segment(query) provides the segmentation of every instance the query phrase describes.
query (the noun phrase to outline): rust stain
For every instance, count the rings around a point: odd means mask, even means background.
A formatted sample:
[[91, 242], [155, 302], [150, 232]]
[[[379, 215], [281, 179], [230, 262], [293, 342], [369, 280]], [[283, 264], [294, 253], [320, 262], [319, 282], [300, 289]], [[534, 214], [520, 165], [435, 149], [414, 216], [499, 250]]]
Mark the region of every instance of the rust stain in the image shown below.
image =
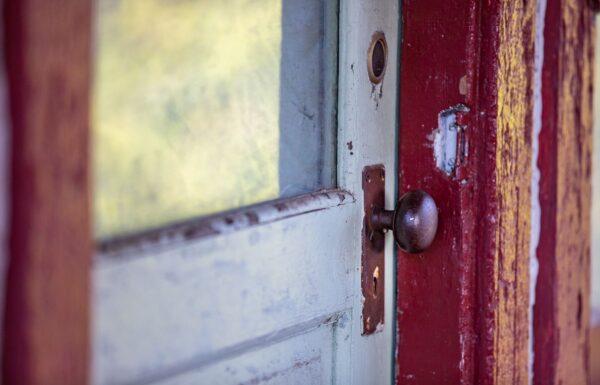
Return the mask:
[[361, 239], [362, 248], [361, 261], [361, 282], [362, 294], [364, 299], [362, 312], [363, 326], [362, 334], [367, 335], [375, 333], [381, 330], [381, 326], [384, 322], [385, 301], [384, 294], [384, 278], [385, 274], [384, 269], [385, 264], [384, 257], [384, 234], [380, 232], [370, 232], [367, 220], [370, 216], [374, 207], [383, 207], [385, 190], [385, 170], [383, 165], [366, 166], [363, 171], [364, 211], [365, 216]]

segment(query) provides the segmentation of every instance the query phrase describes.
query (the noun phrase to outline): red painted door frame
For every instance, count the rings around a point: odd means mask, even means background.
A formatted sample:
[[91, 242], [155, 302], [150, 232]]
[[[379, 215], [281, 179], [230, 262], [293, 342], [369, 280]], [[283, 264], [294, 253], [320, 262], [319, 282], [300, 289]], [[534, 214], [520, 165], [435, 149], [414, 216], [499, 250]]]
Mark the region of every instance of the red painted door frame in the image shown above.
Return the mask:
[[9, 257], [6, 280], [6, 300], [3, 325], [2, 384], [28, 384], [85, 385], [89, 381], [90, 348], [90, 288], [92, 245], [90, 209], [89, 146], [89, 90], [91, 67], [91, 0], [4, 0], [3, 5], [3, 32], [5, 65], [9, 99], [11, 148], [9, 242]]
[[[465, 165], [454, 170], [456, 177], [449, 177], [437, 167], [434, 155], [434, 131], [443, 112], [462, 103], [469, 108], [469, 112], [457, 114], [463, 120], [477, 115], [474, 104], [477, 93], [477, 62], [475, 53], [477, 38], [472, 30], [479, 11], [472, 2], [459, 0], [423, 2], [416, 0], [402, 2], [402, 20], [399, 113], [399, 193], [418, 188], [429, 192], [437, 203], [440, 217], [437, 237], [432, 246], [420, 255], [409, 255], [400, 251], [398, 256], [397, 303], [397, 384], [461, 384], [463, 378], [472, 377], [472, 360], [466, 359], [467, 367], [459, 368], [463, 354], [471, 355], [474, 343], [474, 320], [470, 311], [474, 306], [472, 294], [475, 281], [474, 246], [469, 240], [474, 236], [474, 188], [478, 183], [473, 179], [474, 167]], [[470, 159], [475, 155], [471, 150]]]
[[[420, 255], [398, 254], [396, 384], [527, 384], [530, 378], [530, 281], [529, 277], [530, 253], [534, 48], [537, 1], [403, 0], [399, 108], [399, 193], [420, 187], [430, 193], [438, 203], [440, 214], [438, 235], [432, 247]], [[547, 54], [544, 63], [542, 133], [539, 140], [544, 154], [537, 160], [542, 174], [540, 198], [544, 236], [538, 250], [540, 273], [535, 313], [534, 349], [544, 351], [535, 356], [535, 383], [587, 383], [587, 341], [589, 245], [589, 150], [591, 122], [591, 68], [592, 14], [587, 0], [549, 0], [545, 26]], [[457, 132], [456, 155], [444, 151], [442, 136], [449, 129]], [[457, 122], [449, 125], [448, 116]]]

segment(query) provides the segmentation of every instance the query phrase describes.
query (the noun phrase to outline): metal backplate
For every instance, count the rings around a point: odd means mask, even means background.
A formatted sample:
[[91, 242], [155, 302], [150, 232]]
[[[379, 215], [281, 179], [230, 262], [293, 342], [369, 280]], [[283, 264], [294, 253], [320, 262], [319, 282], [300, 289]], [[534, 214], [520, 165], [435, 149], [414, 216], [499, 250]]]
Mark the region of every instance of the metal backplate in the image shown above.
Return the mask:
[[384, 208], [385, 180], [385, 170], [383, 165], [366, 166], [363, 171], [362, 185], [364, 196], [364, 211], [365, 215], [363, 220], [362, 241], [361, 286], [364, 299], [362, 316], [363, 320], [363, 335], [368, 335], [381, 330], [384, 322], [384, 303], [385, 299], [384, 281], [385, 273], [384, 248], [385, 238], [382, 232], [370, 232], [367, 225], [367, 218], [369, 218], [374, 207]]

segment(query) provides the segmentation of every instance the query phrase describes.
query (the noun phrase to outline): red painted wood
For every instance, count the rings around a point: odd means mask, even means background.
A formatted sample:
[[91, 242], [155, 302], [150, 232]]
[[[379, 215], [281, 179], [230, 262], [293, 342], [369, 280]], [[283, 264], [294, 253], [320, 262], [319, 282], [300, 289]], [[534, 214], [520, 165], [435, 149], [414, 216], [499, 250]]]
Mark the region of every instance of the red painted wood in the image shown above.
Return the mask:
[[534, 308], [534, 384], [551, 384], [555, 373], [556, 342], [554, 335], [557, 331], [556, 326], [556, 315], [553, 310], [555, 298], [553, 294], [556, 276], [556, 263], [554, 250], [556, 245], [556, 199], [557, 165], [556, 161], [557, 149], [557, 104], [558, 96], [557, 91], [558, 71], [555, 67], [558, 63], [560, 28], [552, 28], [551, 23], [560, 23], [561, 16], [560, 1], [552, 1], [547, 4], [545, 19], [544, 40], [544, 61], [542, 75], [542, 129], [539, 136], [539, 153], [537, 165], [540, 170], [539, 196], [541, 213], [540, 234], [537, 250], [539, 268], [536, 286], [536, 301]]
[[[475, 29], [478, 11], [474, 1], [461, 0], [428, 1], [407, 0], [402, 3], [402, 30], [400, 86], [400, 121], [399, 178], [400, 194], [412, 189], [422, 189], [430, 194], [437, 203], [439, 211], [438, 234], [430, 249], [419, 255], [406, 254], [400, 251], [398, 257], [397, 384], [456, 384], [471, 383], [474, 373], [473, 356], [476, 337], [473, 310], [475, 306], [475, 254], [473, 238], [475, 227], [474, 207], [475, 193], [474, 165], [470, 163], [458, 168], [455, 176], [449, 177], [436, 168], [431, 139], [433, 130], [438, 126], [438, 113], [460, 103], [471, 108], [464, 122], [469, 125], [471, 117], [477, 115], [476, 101], [477, 45], [478, 37]], [[475, 148], [468, 151], [479, 151]]]
[[11, 173], [10, 256], [7, 275], [3, 330], [2, 379], [3, 384], [84, 385], [89, 382], [90, 344], [90, 293], [92, 242], [90, 214], [89, 151], [89, 98], [91, 63], [91, 2], [84, 0], [5, 0], [3, 6], [6, 67], [9, 92], [11, 143]]
[[[438, 204], [440, 215], [438, 234], [431, 248], [420, 255], [398, 254], [396, 384], [527, 384], [528, 314], [528, 264], [530, 157], [530, 84], [533, 60], [531, 27], [533, 3], [465, 0], [434, 1], [404, 0], [402, 7], [402, 29], [399, 110], [399, 193], [419, 188], [431, 194]], [[463, 103], [470, 111], [459, 117], [466, 149], [460, 158], [454, 174], [448, 176], [436, 167], [432, 139], [441, 111]]]

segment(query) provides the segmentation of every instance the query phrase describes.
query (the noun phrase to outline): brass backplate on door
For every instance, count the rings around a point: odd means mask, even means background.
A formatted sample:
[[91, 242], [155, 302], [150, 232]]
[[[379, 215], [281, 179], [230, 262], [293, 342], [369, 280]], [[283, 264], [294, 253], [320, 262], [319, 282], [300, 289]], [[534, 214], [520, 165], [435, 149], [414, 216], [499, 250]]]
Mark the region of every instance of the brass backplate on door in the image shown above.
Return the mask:
[[364, 197], [364, 214], [362, 232], [362, 247], [361, 280], [362, 294], [364, 298], [362, 315], [363, 319], [363, 335], [369, 335], [381, 330], [384, 322], [384, 310], [385, 292], [384, 288], [385, 266], [384, 252], [385, 236], [383, 232], [377, 231], [370, 231], [367, 222], [374, 207], [384, 208], [385, 186], [385, 169], [382, 164], [364, 167], [362, 182]]

